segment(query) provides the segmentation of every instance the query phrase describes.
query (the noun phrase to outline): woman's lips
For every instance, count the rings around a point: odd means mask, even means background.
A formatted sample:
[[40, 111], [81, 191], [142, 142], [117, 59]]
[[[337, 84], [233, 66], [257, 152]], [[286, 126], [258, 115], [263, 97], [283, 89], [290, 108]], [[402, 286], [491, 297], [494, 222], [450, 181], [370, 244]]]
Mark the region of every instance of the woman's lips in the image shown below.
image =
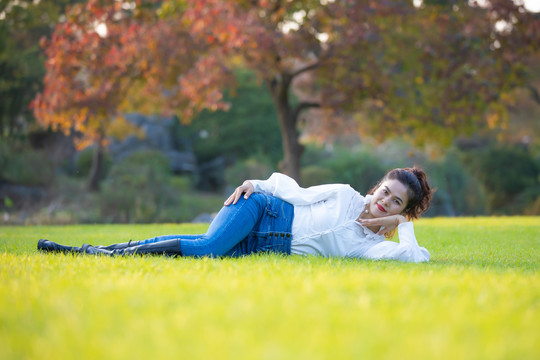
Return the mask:
[[385, 213], [387, 212], [384, 208], [384, 207], [379, 204], [376, 204], [378, 208], [380, 211]]

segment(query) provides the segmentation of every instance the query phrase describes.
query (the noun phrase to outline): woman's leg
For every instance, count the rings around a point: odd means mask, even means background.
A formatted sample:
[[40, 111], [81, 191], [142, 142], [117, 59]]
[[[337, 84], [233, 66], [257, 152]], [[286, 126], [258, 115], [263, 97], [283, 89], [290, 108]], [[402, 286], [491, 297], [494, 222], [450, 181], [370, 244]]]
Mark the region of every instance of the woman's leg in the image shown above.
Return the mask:
[[[112, 255], [151, 254], [162, 254], [176, 256], [180, 255], [187, 256], [219, 256], [224, 255], [237, 244], [246, 238], [261, 218], [267, 202], [264, 197], [254, 193], [248, 200], [241, 199], [237, 204], [223, 207], [214, 220], [205, 234], [199, 235], [167, 235], [141, 241], [141, 245], [126, 248], [109, 252]], [[103, 253], [94, 247], [83, 247], [83, 252], [94, 254]]]
[[242, 198], [234, 205], [224, 206], [210, 225], [206, 233], [198, 237], [194, 236], [186, 237], [179, 236], [182, 252], [183, 256], [220, 256], [224, 255], [237, 244], [246, 238], [260, 220], [264, 212], [266, 205], [265, 197], [255, 193], [246, 200]]
[[117, 243], [105, 246], [106, 245], [101, 245], [95, 247], [99, 249], [111, 250], [124, 249], [130, 247], [139, 245], [140, 242], [138, 241], [134, 241], [130, 240], [129, 242], [121, 243]]
[[[205, 234], [199, 235], [166, 235], [140, 241], [137, 246], [129, 246], [110, 250], [105, 247], [96, 247], [85, 245], [81, 248], [77, 248], [77, 252], [92, 254], [121, 255], [139, 253], [171, 254], [189, 256], [220, 256], [225, 254], [236, 245], [247, 237], [262, 217], [266, 204], [265, 197], [255, 193], [246, 200], [242, 198], [234, 205], [224, 206], [213, 221]], [[42, 247], [41, 250], [48, 251], [56, 251], [55, 250]], [[40, 243], [37, 248], [40, 249]]]
[[167, 235], [159, 236], [139, 241], [137, 245], [149, 244], [163, 241], [182, 238], [183, 239], [195, 239], [199, 238], [205, 234], [197, 234], [195, 235]]

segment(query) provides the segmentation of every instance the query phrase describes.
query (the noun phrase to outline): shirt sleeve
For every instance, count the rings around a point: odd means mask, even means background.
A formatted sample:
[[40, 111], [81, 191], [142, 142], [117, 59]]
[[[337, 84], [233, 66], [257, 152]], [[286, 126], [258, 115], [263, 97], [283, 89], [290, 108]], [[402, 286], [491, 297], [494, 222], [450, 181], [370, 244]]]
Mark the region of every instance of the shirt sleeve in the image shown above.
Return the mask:
[[333, 196], [341, 189], [348, 188], [352, 191], [354, 191], [349, 185], [339, 184], [331, 184], [314, 186], [307, 188], [300, 187], [296, 181], [290, 177], [280, 173], [274, 173], [266, 180], [249, 180], [253, 185], [255, 191], [269, 194], [277, 197], [294, 205], [307, 205], [328, 199]]
[[368, 250], [366, 252], [363, 257], [376, 260], [385, 259], [391, 259], [409, 262], [427, 262], [430, 258], [430, 253], [424, 248], [419, 246], [415, 237], [413, 223], [411, 222], [405, 222], [398, 225], [398, 233], [400, 242], [398, 243], [391, 241], [383, 241], [375, 245]]

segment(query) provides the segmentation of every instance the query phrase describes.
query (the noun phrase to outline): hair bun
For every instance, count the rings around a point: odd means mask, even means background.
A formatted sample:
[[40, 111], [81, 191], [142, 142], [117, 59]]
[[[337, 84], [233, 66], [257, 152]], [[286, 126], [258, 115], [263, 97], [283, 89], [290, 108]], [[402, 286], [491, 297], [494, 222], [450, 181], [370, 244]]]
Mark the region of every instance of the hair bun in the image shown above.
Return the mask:
[[414, 167], [405, 169], [405, 170], [409, 171], [417, 178], [420, 185], [421, 194], [419, 194], [420, 201], [419, 205], [422, 213], [428, 210], [430, 206], [432, 195], [434, 191], [429, 185], [426, 173], [421, 169], [415, 166]]

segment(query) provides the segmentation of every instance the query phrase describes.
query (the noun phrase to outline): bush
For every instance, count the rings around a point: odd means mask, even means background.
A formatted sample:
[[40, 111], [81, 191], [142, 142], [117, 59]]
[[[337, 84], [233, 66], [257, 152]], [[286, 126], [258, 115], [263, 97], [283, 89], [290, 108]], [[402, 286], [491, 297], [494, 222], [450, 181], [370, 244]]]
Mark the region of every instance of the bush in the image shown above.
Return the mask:
[[24, 144], [14, 144], [7, 142], [3, 142], [0, 146], [0, 182], [6, 182], [14, 184], [29, 186], [39, 186], [49, 185], [53, 183], [55, 176], [54, 164], [45, 151], [35, 150]]
[[356, 151], [338, 148], [331, 152], [313, 147], [309, 147], [307, 153], [304, 171], [303, 185], [311, 185], [327, 183], [341, 183], [348, 184], [364, 195], [386, 172], [379, 159], [366, 150]]
[[223, 196], [210, 193], [190, 192], [186, 193], [180, 198], [179, 203], [167, 206], [160, 212], [155, 222], [190, 222], [201, 214], [212, 214], [218, 212], [223, 205], [224, 198]]
[[[80, 177], [86, 177], [89, 175], [92, 164], [95, 148], [94, 146], [89, 146], [79, 152], [77, 155], [75, 163], [76, 168], [74, 169], [73, 174]], [[109, 153], [104, 153], [103, 159], [102, 170], [100, 179], [102, 180], [106, 178], [107, 174], [110, 169], [112, 165], [112, 160]]]
[[509, 203], [505, 209], [509, 214], [519, 214], [535, 216], [540, 215], [540, 185], [535, 187], [530, 187], [526, 189], [518, 195]]
[[166, 157], [160, 151], [141, 151], [133, 154], [111, 168], [109, 175], [103, 184], [101, 199], [102, 213], [109, 221], [132, 222], [152, 222], [156, 220], [164, 207], [173, 203], [177, 203], [180, 195], [172, 190], [170, 168]]
[[314, 186], [318, 185], [332, 183], [334, 179], [334, 174], [331, 169], [325, 167], [314, 165], [309, 165], [311, 166], [306, 166], [301, 169], [302, 186], [307, 187]]
[[172, 176], [170, 179], [170, 184], [172, 188], [175, 192], [181, 193], [190, 191], [192, 187], [192, 183], [191, 179], [185, 176]]
[[249, 158], [243, 161], [236, 162], [233, 166], [228, 167], [225, 172], [226, 183], [231, 187], [235, 187], [243, 183], [244, 180], [255, 179], [266, 179], [273, 173], [273, 168], [268, 164], [268, 160], [261, 156]]
[[431, 186], [436, 189], [428, 215], [435, 216], [453, 216], [476, 215], [486, 214], [487, 210], [487, 195], [483, 187], [477, 179], [465, 168], [458, 155], [455, 151], [450, 150], [445, 157], [437, 161], [430, 163], [426, 168]]
[[[534, 189], [540, 186], [539, 180], [540, 170], [532, 155], [523, 148], [519, 146], [503, 145], [505, 146], [492, 146], [480, 151], [472, 152], [467, 153], [466, 160], [469, 168], [483, 185], [488, 193], [488, 199], [490, 210], [493, 212], [503, 214], [513, 214], [520, 213], [526, 209], [511, 205], [517, 200], [517, 204], [521, 203], [521, 206], [535, 201], [534, 191], [528, 189]], [[521, 201], [517, 196], [523, 193]]]

